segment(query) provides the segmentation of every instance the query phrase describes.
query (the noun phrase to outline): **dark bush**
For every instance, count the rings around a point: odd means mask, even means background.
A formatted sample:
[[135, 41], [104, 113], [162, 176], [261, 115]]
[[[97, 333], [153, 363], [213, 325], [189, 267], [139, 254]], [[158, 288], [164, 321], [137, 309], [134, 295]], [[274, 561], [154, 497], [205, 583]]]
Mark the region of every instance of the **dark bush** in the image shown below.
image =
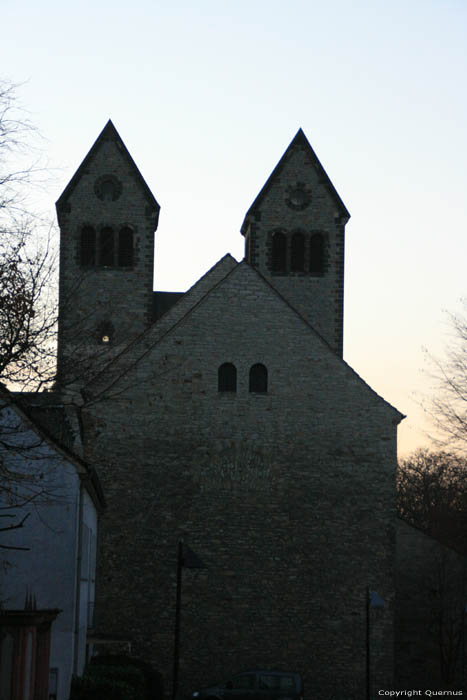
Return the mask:
[[117, 700], [147, 700], [145, 675], [142, 670], [130, 665], [122, 666], [101, 664], [88, 666], [81, 678], [73, 678], [71, 690], [70, 700]]
[[138, 669], [144, 674], [145, 684], [145, 690], [143, 696], [144, 700], [163, 700], [164, 694], [162, 674], [154, 670], [150, 664], [139, 659], [122, 654], [107, 654], [105, 655], [99, 655], [91, 658], [90, 667], [99, 667], [103, 666], [112, 667], [116, 666], [120, 668], [129, 666]]

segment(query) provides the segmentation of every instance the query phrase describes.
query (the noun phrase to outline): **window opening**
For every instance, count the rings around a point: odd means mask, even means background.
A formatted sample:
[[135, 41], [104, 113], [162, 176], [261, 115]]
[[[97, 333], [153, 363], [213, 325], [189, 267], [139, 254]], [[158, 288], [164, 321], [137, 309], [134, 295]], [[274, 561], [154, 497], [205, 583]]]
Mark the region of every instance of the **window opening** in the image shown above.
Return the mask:
[[256, 679], [254, 674], [243, 674], [235, 677], [228, 683], [227, 687], [236, 690], [250, 690], [255, 688], [255, 681]]
[[250, 369], [249, 378], [249, 391], [257, 393], [263, 393], [267, 392], [268, 382], [268, 376], [267, 369], [262, 363], [258, 363], [253, 365]]
[[96, 240], [95, 232], [92, 227], [86, 226], [81, 230], [80, 253], [80, 263], [82, 267], [95, 266]]
[[118, 265], [121, 267], [133, 267], [133, 231], [129, 227], [125, 227], [119, 231]]
[[116, 197], [116, 187], [114, 182], [110, 179], [106, 179], [101, 183], [102, 199], [105, 201], [113, 201]]
[[305, 245], [305, 239], [303, 233], [294, 233], [292, 237], [291, 244], [291, 271], [304, 271]]
[[114, 265], [114, 236], [113, 231], [110, 227], [106, 227], [101, 230], [100, 237], [100, 266], [105, 267], [109, 267]]
[[114, 336], [115, 332], [112, 323], [108, 321], [103, 321], [98, 325], [97, 330], [97, 341], [103, 345], [111, 345], [114, 340]]
[[231, 363], [224, 363], [219, 367], [218, 372], [218, 392], [236, 392], [237, 386], [237, 371], [235, 366]]
[[315, 234], [311, 237], [310, 244], [310, 273], [321, 274], [324, 272], [324, 245], [323, 236], [320, 234]]
[[284, 272], [286, 269], [286, 246], [287, 242], [285, 234], [281, 232], [275, 232], [272, 237], [272, 272]]

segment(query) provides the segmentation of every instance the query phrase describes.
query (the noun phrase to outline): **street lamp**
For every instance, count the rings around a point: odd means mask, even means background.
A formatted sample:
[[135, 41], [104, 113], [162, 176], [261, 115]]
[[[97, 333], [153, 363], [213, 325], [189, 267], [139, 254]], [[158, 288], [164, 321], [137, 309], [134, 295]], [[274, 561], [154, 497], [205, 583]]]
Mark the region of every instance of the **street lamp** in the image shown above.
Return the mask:
[[172, 700], [175, 700], [178, 689], [178, 676], [179, 660], [180, 638], [181, 604], [182, 574], [183, 567], [193, 569], [207, 568], [199, 557], [181, 540], [178, 542], [177, 563], [177, 578], [176, 601], [175, 626], [174, 645], [173, 673], [172, 692]]
[[371, 700], [370, 694], [371, 692], [371, 683], [370, 650], [370, 609], [383, 609], [385, 606], [385, 600], [375, 591], [370, 591], [369, 587], [367, 587], [366, 592], [366, 670], [367, 700]]

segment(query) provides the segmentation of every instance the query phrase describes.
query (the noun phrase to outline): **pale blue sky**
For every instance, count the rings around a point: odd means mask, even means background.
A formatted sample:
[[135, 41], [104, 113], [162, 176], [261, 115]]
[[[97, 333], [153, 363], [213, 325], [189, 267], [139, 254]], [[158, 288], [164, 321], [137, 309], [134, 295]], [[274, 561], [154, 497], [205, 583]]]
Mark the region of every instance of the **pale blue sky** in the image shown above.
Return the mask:
[[245, 213], [300, 125], [353, 217], [347, 227], [345, 306], [345, 358], [374, 389], [408, 416], [400, 428], [400, 454], [425, 443], [423, 415], [412, 396], [428, 387], [423, 374], [423, 345], [439, 354], [448, 338], [442, 309], [457, 310], [466, 291], [467, 227], [467, 88], [467, 3], [463, 0], [371, 0], [348, 0], [269, 2], [261, 0], [231, 4], [202, 0], [195, 3], [106, 0], [70, 4], [49, 0], [3, 0], [0, 55], [3, 76], [15, 82], [25, 82], [19, 96], [46, 139], [44, 149], [57, 177], [42, 196], [41, 206], [52, 214], [54, 203], [110, 116], [162, 208], [156, 243], [156, 288], [185, 290], [228, 250], [238, 259], [243, 258], [243, 240], [238, 231]]

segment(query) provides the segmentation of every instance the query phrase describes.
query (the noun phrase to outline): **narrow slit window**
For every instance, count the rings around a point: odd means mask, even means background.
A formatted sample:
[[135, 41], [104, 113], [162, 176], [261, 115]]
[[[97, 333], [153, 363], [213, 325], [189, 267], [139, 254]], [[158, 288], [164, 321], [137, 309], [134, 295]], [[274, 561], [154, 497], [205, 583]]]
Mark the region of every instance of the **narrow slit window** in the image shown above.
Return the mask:
[[100, 258], [99, 262], [101, 267], [110, 267], [114, 265], [114, 234], [112, 228], [106, 227], [101, 230], [100, 235]]
[[268, 389], [268, 374], [267, 369], [262, 363], [258, 363], [253, 365], [250, 369], [249, 378], [249, 391], [256, 393], [266, 393]]
[[310, 244], [310, 272], [316, 274], [324, 274], [324, 242], [322, 234], [315, 234], [311, 237]]
[[231, 363], [224, 363], [219, 367], [218, 372], [218, 392], [236, 392], [237, 388], [237, 373], [235, 365]]
[[80, 253], [80, 263], [82, 267], [91, 267], [95, 265], [96, 247], [96, 238], [94, 228], [87, 226], [81, 230]]
[[133, 267], [133, 231], [129, 227], [125, 227], [119, 231], [118, 265], [121, 267]]
[[286, 235], [281, 232], [274, 232], [272, 239], [272, 272], [285, 272], [286, 268], [286, 254], [287, 242]]
[[291, 270], [293, 271], [304, 272], [305, 250], [305, 239], [303, 234], [298, 232], [293, 234], [291, 242]]

